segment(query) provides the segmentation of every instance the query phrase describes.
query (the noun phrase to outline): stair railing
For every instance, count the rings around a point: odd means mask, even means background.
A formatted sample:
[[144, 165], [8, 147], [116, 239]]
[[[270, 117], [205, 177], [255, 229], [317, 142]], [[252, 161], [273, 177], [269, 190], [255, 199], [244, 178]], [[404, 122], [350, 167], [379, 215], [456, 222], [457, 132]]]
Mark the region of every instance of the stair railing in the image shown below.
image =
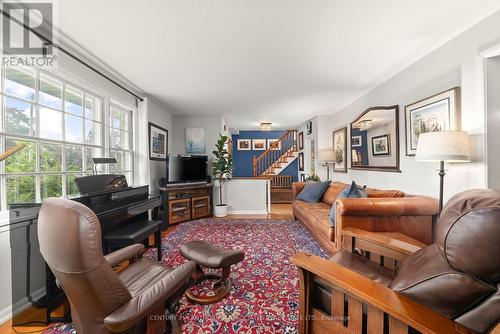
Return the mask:
[[274, 175], [271, 180], [271, 188], [282, 188], [291, 189], [292, 187], [292, 176], [290, 175]]
[[297, 130], [288, 130], [284, 135], [275, 142], [266, 150], [260, 155], [258, 157], [254, 156], [253, 159], [253, 173], [254, 177], [262, 175], [266, 173], [271, 173], [274, 168], [278, 168], [280, 164], [286, 162], [286, 155], [293, 153], [297, 150]]

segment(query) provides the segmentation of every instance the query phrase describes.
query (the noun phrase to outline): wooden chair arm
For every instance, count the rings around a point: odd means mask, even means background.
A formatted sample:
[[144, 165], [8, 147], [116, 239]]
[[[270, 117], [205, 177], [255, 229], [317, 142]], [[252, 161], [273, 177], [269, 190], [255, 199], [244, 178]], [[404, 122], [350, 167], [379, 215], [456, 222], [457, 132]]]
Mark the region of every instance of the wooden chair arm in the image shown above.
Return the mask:
[[[401, 233], [395, 232], [372, 232], [355, 228], [349, 227], [342, 230], [342, 234], [347, 247], [345, 249], [350, 250], [347, 248], [351, 247], [362, 248], [363, 245], [368, 243], [380, 247], [382, 247], [394, 252], [400, 253], [402, 258], [412, 254], [417, 251], [426, 246], [426, 245]], [[358, 243], [358, 247], [356, 247], [356, 240], [361, 240], [366, 242], [364, 243]]]
[[[302, 271], [302, 275], [313, 274], [322, 278], [333, 286], [351, 296], [380, 310], [423, 333], [472, 333], [469, 329], [400, 294], [357, 273], [335, 263], [307, 253], [297, 253], [292, 257], [292, 261]], [[310, 285], [310, 280], [306, 279], [307, 285]], [[306, 305], [310, 305], [308, 301]]]

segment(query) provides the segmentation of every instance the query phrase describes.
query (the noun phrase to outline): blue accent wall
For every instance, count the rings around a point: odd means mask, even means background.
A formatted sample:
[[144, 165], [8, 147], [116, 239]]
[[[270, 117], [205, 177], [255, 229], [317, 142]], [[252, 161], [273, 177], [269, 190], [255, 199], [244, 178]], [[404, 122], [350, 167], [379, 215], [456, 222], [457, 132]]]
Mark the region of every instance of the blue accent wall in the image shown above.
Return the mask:
[[362, 156], [362, 165], [368, 165], [368, 144], [367, 132], [365, 131], [361, 131], [358, 129], [352, 129], [352, 136], [361, 136], [362, 142], [362, 146], [358, 147], [353, 147], [356, 151], [360, 152]]
[[[239, 135], [232, 135], [233, 147], [233, 176], [238, 177], [249, 177], [253, 176], [253, 155], [258, 156], [264, 152], [263, 150], [258, 151], [248, 150], [250, 151], [238, 150], [237, 139], [278, 139], [284, 135], [287, 131], [240, 131]], [[296, 181], [298, 178], [298, 169], [297, 160], [294, 160], [280, 175], [291, 175]]]

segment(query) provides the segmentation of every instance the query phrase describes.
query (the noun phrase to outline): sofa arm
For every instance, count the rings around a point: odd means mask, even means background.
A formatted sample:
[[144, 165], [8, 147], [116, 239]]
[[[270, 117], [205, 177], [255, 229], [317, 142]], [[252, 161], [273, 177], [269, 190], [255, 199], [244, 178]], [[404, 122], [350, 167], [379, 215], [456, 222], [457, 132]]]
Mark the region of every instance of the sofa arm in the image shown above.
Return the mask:
[[438, 201], [434, 198], [423, 196], [416, 196], [414, 197], [392, 198], [353, 198], [337, 199], [335, 203], [336, 207], [335, 213], [342, 216], [432, 216], [438, 214]]
[[[385, 314], [392, 329], [390, 333], [408, 333], [408, 325], [423, 333], [471, 333], [470, 330], [417, 302], [341, 265], [307, 253], [298, 253], [292, 256], [292, 263], [299, 267], [300, 279], [299, 285], [301, 300], [299, 315], [301, 333], [310, 327], [323, 328], [332, 328], [331, 332], [345, 333], [350, 332], [337, 317], [344, 318], [344, 305], [347, 303], [348, 321], [354, 323], [352, 327], [357, 327], [360, 334], [364, 321], [369, 333], [382, 333]], [[311, 288], [314, 276], [321, 277], [332, 288], [332, 312], [331, 316], [326, 315], [311, 307], [312, 293]], [[362, 303], [366, 306], [368, 316], [363, 318]], [[338, 303], [339, 299], [341, 312], [336, 312]], [[319, 324], [314, 326], [314, 322]]]
[[303, 189], [305, 185], [305, 182], [293, 182], [292, 185], [292, 201], [295, 200], [295, 199], [297, 196]]

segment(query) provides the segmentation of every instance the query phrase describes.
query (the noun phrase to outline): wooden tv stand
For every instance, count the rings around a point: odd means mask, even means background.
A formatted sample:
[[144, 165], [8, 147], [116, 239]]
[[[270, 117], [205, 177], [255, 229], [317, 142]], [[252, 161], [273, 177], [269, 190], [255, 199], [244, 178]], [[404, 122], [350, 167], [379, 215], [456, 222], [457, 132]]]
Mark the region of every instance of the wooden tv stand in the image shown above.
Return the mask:
[[188, 221], [194, 219], [213, 216], [213, 193], [211, 184], [185, 184], [183, 185], [173, 185], [159, 188], [162, 202], [163, 208], [167, 222], [167, 226], [171, 226], [181, 222]]

